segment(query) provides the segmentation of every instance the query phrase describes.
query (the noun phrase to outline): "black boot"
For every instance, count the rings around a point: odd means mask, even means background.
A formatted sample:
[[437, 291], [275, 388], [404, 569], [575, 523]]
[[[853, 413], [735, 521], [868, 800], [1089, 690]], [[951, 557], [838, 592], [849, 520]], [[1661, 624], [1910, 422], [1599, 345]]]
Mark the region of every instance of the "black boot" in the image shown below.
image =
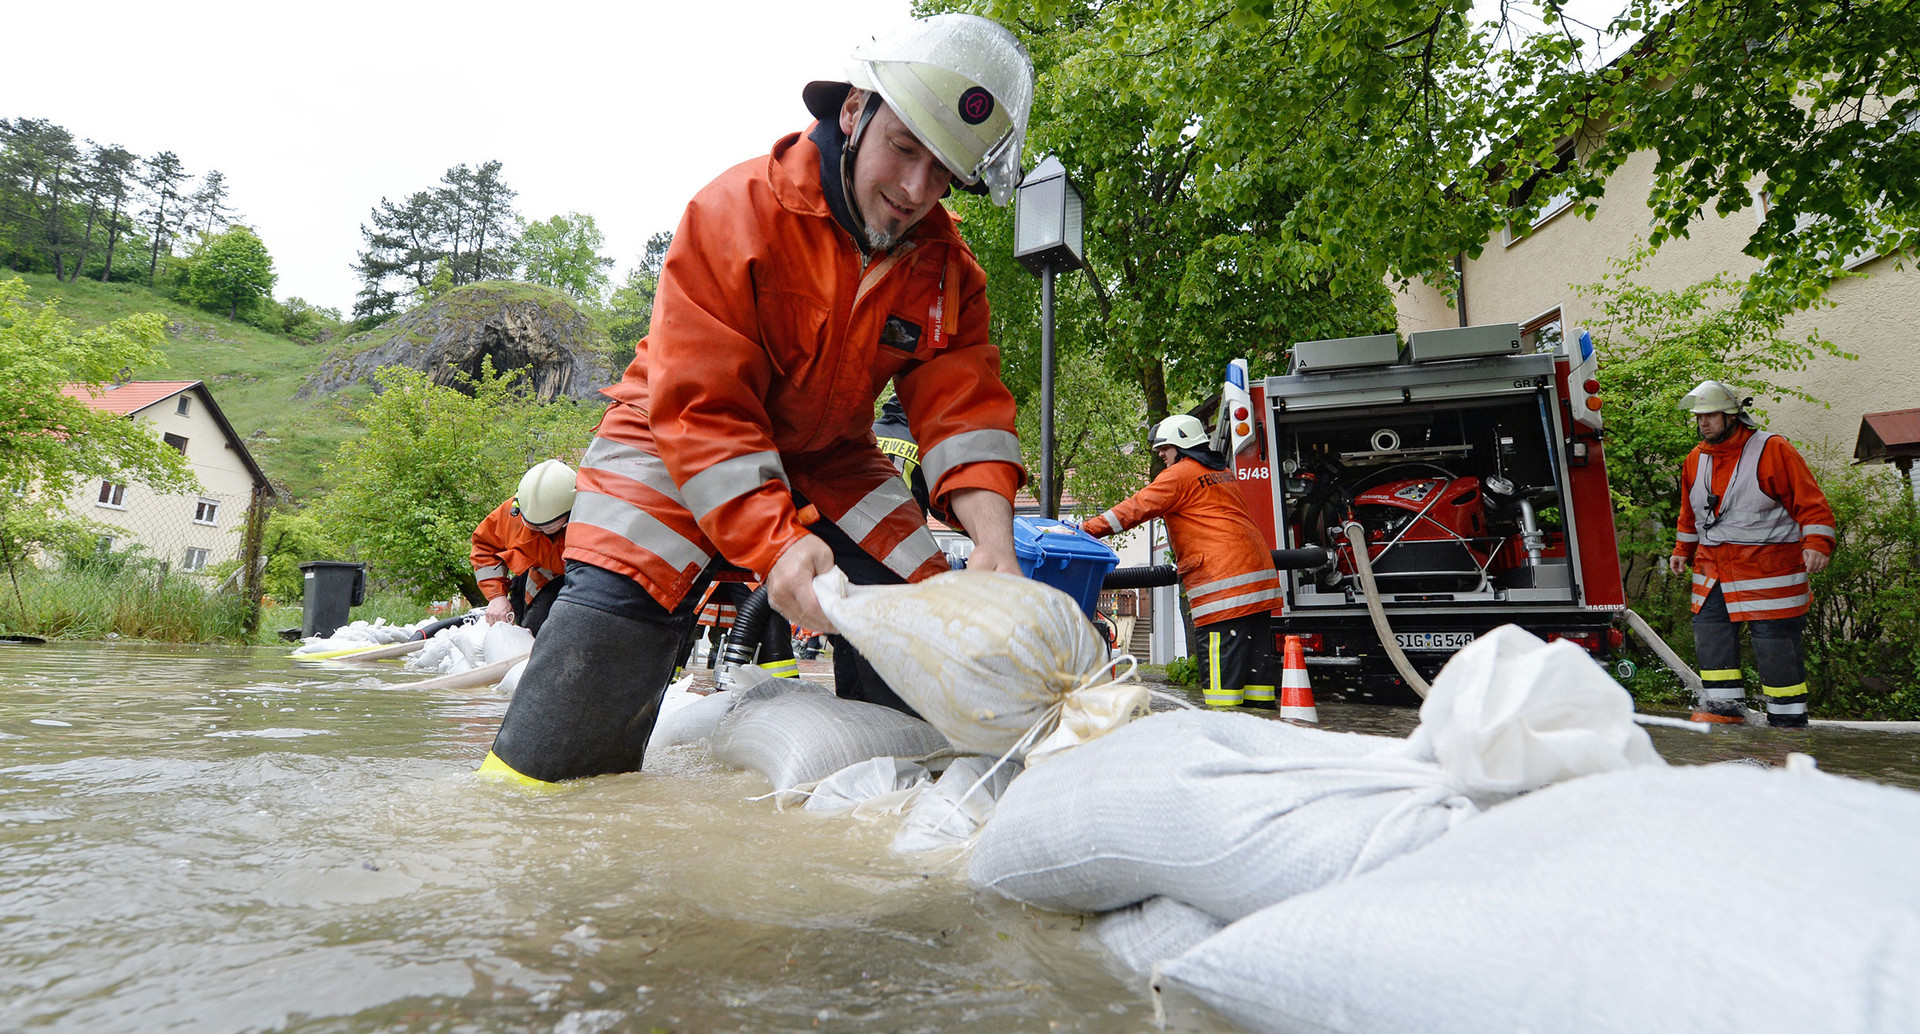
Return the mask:
[[637, 621], [569, 601], [564, 596], [553, 605], [493, 745], [493, 755], [519, 775], [547, 782], [640, 770], [660, 701], [676, 663], [683, 634], [663, 623]]

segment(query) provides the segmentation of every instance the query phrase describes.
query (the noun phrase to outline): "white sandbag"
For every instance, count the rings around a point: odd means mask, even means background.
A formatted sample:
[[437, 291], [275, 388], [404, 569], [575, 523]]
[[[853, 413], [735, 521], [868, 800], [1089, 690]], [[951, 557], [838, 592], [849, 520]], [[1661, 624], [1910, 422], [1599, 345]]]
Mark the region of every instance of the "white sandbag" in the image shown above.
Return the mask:
[[534, 634], [523, 627], [505, 622], [483, 626], [479, 665], [496, 663], [500, 661], [528, 655], [533, 648]]
[[1584, 775], [1663, 763], [1644, 729], [1634, 722], [1632, 697], [1577, 644], [1564, 640], [1545, 642], [1513, 624], [1493, 629], [1451, 658], [1435, 679], [1421, 710], [1421, 723], [1413, 739], [1424, 742], [1457, 785], [1483, 806], [1556, 782]]
[[1040, 737], [1049, 737], [1044, 753], [1096, 738], [1147, 709], [1148, 692], [1137, 684], [1109, 679], [1109, 653], [1074, 599], [1052, 586], [1014, 575], [977, 571], [950, 572], [910, 585], [852, 586], [837, 567], [813, 580], [822, 610], [896, 692], [962, 752], [1022, 756]]
[[747, 699], [772, 687], [771, 681], [744, 692], [741, 701], [718, 721], [711, 736], [713, 757], [725, 765], [757, 771], [779, 792], [819, 780], [854, 763], [878, 757], [921, 757], [947, 748], [948, 744], [931, 725], [888, 707], [811, 692], [785, 692], [763, 699]]
[[410, 655], [404, 663], [406, 668], [413, 671], [438, 673], [444, 675], [465, 672], [484, 665], [485, 644], [488, 627], [483, 620], [448, 628], [428, 640], [422, 649]]
[[1164, 896], [1150, 898], [1140, 904], [1103, 915], [1093, 924], [1092, 931], [1104, 948], [1130, 972], [1143, 976], [1150, 975], [1159, 963], [1179, 956], [1220, 931], [1224, 924], [1201, 910]]
[[853, 811], [863, 804], [884, 799], [886, 806], [875, 810], [891, 812], [912, 799], [910, 795], [928, 783], [931, 775], [925, 765], [911, 759], [892, 757], [875, 757], [849, 766], [803, 789], [809, 790], [804, 806], [805, 810], [831, 814]]
[[1027, 771], [1011, 784], [981, 831], [968, 865], [971, 881], [1022, 902], [1060, 911], [1112, 911], [1157, 895], [1169, 896], [1228, 922], [1299, 893], [1347, 878], [1431, 842], [1476, 810], [1448, 782], [1439, 766], [1403, 756], [1408, 744], [1399, 739], [1328, 732], [1242, 714], [1182, 711], [1152, 715]]
[[996, 802], [1023, 767], [1017, 762], [1009, 760], [995, 767], [995, 759], [974, 754], [954, 759], [933, 785], [920, 794], [895, 837], [891, 848], [897, 855], [963, 847], [971, 843], [975, 833], [991, 814]]
[[510, 696], [515, 692], [526, 667], [527, 661], [522, 660], [509, 668], [497, 684], [497, 691], [506, 696]]
[[694, 676], [687, 675], [669, 686], [663, 695], [655, 725], [648, 742], [648, 750], [708, 740], [722, 717], [736, 706], [782, 694], [797, 692], [833, 695], [829, 687], [806, 680], [769, 678], [756, 681], [745, 688], [701, 694], [692, 691]]
[[1298, 897], [1248, 917], [1162, 967], [1167, 986], [1196, 994], [1220, 1013], [1251, 1031], [1392, 1032], [1578, 1031], [1587, 1032], [1904, 1032], [1920, 1030], [1920, 794], [1821, 774], [1717, 765], [1676, 768], [1649, 767], [1573, 780], [1494, 807], [1431, 846], [1354, 880]]

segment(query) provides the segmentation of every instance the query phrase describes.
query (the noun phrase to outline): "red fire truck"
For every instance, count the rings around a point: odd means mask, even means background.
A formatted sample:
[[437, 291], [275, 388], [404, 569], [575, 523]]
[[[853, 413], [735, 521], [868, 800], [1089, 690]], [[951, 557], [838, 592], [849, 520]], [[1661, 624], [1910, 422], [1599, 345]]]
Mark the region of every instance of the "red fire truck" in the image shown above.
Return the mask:
[[1413, 694], [1381, 645], [1346, 526], [1358, 522], [1386, 623], [1415, 670], [1429, 680], [1455, 651], [1499, 624], [1515, 623], [1542, 637], [1571, 639], [1603, 659], [1622, 643], [1613, 621], [1625, 607], [1604, 457], [1595, 355], [1588, 335], [1538, 350], [1515, 323], [1415, 332], [1402, 344], [1394, 334], [1295, 344], [1287, 372], [1252, 381], [1242, 361], [1229, 366], [1216, 425], [1216, 444], [1235, 450], [1235, 466], [1250, 506], [1280, 551], [1324, 547], [1327, 561], [1315, 568], [1282, 571], [1283, 605], [1275, 614], [1275, 636], [1301, 635], [1315, 683], [1372, 702], [1408, 702]]

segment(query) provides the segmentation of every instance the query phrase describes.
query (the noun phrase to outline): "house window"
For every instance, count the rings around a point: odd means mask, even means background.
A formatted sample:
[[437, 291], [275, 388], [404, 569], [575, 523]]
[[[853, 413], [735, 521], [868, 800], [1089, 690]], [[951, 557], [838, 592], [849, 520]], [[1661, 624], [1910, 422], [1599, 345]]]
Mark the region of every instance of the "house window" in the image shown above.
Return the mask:
[[193, 522], [197, 524], [210, 525], [216, 525], [220, 503], [216, 500], [202, 498], [197, 501]]
[[182, 571], [188, 573], [197, 573], [205, 569], [209, 555], [209, 550], [196, 547], [187, 547], [182, 565]]
[[177, 398], [176, 414], [184, 416], [189, 415], [191, 410], [191, 397], [184, 394]]
[[[1509, 207], [1516, 209], [1524, 208], [1530, 203], [1538, 183], [1548, 175], [1557, 175], [1569, 169], [1577, 156], [1574, 143], [1570, 140], [1556, 149], [1554, 163], [1550, 170], [1532, 175], [1509, 195]], [[1575, 198], [1575, 192], [1570, 187], [1552, 196], [1525, 225], [1510, 221], [1507, 225], [1505, 245], [1511, 246], [1539, 226], [1571, 206]]]
[[1524, 323], [1521, 329], [1522, 353], [1541, 352], [1554, 353], [1560, 350], [1563, 341], [1561, 310], [1557, 307]]
[[100, 488], [98, 499], [98, 505], [117, 509], [125, 509], [124, 498], [126, 490], [126, 485], [103, 481]]
[[163, 440], [165, 444], [185, 454], [188, 439], [184, 437], [170, 433], [163, 433]]

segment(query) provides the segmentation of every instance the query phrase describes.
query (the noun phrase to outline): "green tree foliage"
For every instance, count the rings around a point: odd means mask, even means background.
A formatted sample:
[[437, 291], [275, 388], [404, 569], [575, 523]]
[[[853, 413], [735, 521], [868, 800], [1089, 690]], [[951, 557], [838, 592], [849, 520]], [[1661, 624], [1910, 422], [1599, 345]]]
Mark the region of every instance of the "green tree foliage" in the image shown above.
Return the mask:
[[171, 255], [171, 240], [177, 229], [184, 200], [179, 190], [188, 177], [183, 164], [172, 151], [164, 151], [146, 161], [146, 175], [143, 181], [148, 193], [149, 207], [146, 212], [151, 221], [149, 233], [150, 241], [148, 281], [153, 284], [157, 275], [163, 248]]
[[328, 535], [318, 516], [310, 510], [275, 508], [269, 512], [262, 542], [262, 555], [267, 561], [262, 574], [261, 589], [281, 603], [302, 599], [304, 592], [304, 576], [299, 565], [310, 561], [331, 559], [345, 554], [345, 549]]
[[[394, 314], [403, 298], [428, 287], [441, 261], [446, 261], [453, 286], [510, 276], [514, 270], [512, 229], [519, 220], [511, 205], [517, 193], [505, 184], [500, 161], [489, 161], [473, 169], [464, 164], [448, 169], [436, 189], [414, 192], [398, 205], [385, 198], [370, 211], [370, 223], [360, 226], [367, 248], [359, 254], [353, 268], [364, 282], [353, 312], [356, 320], [371, 324]], [[396, 288], [395, 280], [411, 280], [411, 289]]]
[[458, 590], [477, 605], [484, 601], [472, 576], [469, 554], [470, 534], [479, 521], [509, 495], [527, 466], [551, 456], [570, 458], [587, 443], [598, 411], [566, 402], [538, 406], [515, 383], [517, 374], [495, 374], [488, 359], [478, 379], [464, 386], [472, 393], [432, 383], [424, 373], [401, 367], [386, 367], [376, 374], [380, 392], [359, 415], [369, 431], [345, 445], [328, 469], [333, 488], [313, 509], [322, 531], [335, 542], [351, 546], [379, 580], [400, 583], [420, 603]]
[[29, 555], [36, 546], [66, 542], [90, 528], [65, 514], [66, 497], [84, 482], [93, 479], [143, 483], [163, 492], [191, 490], [197, 483], [182, 453], [165, 445], [147, 426], [90, 407], [61, 389], [75, 385], [98, 390], [129, 367], [160, 365], [165, 317], [156, 313], [138, 314], [76, 335], [54, 300], [34, 308], [21, 278], [0, 281], [0, 390], [0, 559], [10, 565]]
[[[1782, 4], [1743, 0], [1675, 5], [1656, 0], [1629, 0], [1606, 34], [1636, 41], [1617, 59], [1598, 69], [1572, 55], [1561, 66], [1536, 68], [1542, 125], [1561, 136], [1585, 133], [1590, 147], [1578, 172], [1590, 193], [1634, 151], [1655, 154], [1651, 244], [1686, 235], [1691, 224], [1708, 213], [1726, 215], [1764, 205], [1744, 251], [1764, 264], [1746, 285], [1749, 302], [1765, 308], [1812, 302], [1827, 288], [1849, 258], [1865, 252], [1909, 256], [1920, 242], [1920, 12], [1907, 0], [1811, 0]], [[1556, 28], [1557, 3], [1548, 4], [1549, 29]]]
[[642, 254], [621, 285], [613, 291], [603, 315], [609, 336], [617, 349], [623, 353], [629, 352], [648, 331], [659, 279], [666, 253], [672, 242], [673, 234], [665, 230], [650, 236]]
[[[1055, 395], [1066, 402], [1055, 408], [1055, 466], [1065, 474], [1053, 484], [1056, 513], [1063, 493], [1078, 501], [1082, 514], [1100, 513], [1145, 485], [1149, 459], [1143, 415], [1146, 406], [1137, 386], [1111, 376], [1096, 356], [1075, 351], [1062, 357], [1056, 372]], [[1018, 413], [1018, 429], [1028, 470], [1041, 470], [1039, 406], [1023, 406]], [[1028, 488], [1038, 495], [1040, 488], [1037, 478]]]
[[569, 213], [554, 216], [544, 221], [521, 224], [514, 250], [514, 258], [525, 280], [564, 291], [578, 301], [596, 302], [607, 292], [610, 282], [607, 272], [614, 263], [613, 258], [598, 254], [605, 240], [591, 214]]
[[271, 256], [262, 241], [247, 227], [236, 225], [216, 235], [201, 237], [189, 253], [186, 280], [193, 300], [226, 310], [230, 319], [237, 319], [243, 304], [251, 310], [264, 301], [270, 303], [272, 288], [276, 280]]

